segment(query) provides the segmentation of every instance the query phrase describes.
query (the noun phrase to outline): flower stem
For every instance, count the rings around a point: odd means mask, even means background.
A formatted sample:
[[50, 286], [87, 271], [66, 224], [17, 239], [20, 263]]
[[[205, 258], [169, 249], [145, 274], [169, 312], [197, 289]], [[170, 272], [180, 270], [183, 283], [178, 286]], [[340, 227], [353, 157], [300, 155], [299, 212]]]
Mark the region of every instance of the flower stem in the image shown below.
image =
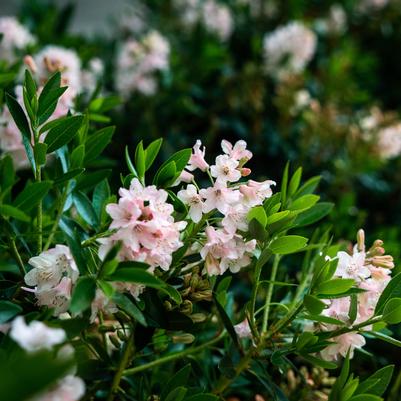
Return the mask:
[[20, 272], [22, 276], [25, 276], [26, 273], [24, 264], [16, 246], [14, 238], [11, 238], [10, 241], [10, 250], [16, 261], [18, 265]]
[[198, 353], [207, 348], [217, 343], [225, 336], [226, 332], [224, 330], [220, 335], [212, 339], [205, 343], [198, 346], [189, 348], [182, 351], [171, 354], [153, 361], [130, 369], [126, 369], [123, 373], [126, 375], [132, 375], [137, 373], [154, 367], [177, 359], [182, 358], [188, 355], [192, 355]]
[[[37, 207], [37, 254], [40, 254], [42, 251], [42, 200], [40, 200]], [[36, 167], [36, 171], [35, 178], [36, 182], [41, 182], [41, 167], [42, 166], [38, 165]]]
[[58, 211], [52, 227], [44, 248], [45, 251], [49, 248], [53, 240], [54, 236], [56, 232], [61, 218], [63, 214], [64, 207], [67, 196], [67, 185], [62, 194]]
[[108, 396], [106, 401], [113, 401], [118, 393], [121, 380], [124, 374], [124, 370], [129, 363], [134, 350], [134, 337], [133, 332], [126, 342], [124, 351], [117, 370], [113, 379], [112, 385]]
[[280, 255], [275, 255], [271, 273], [270, 280], [266, 297], [264, 311], [262, 327], [262, 335], [266, 332], [268, 324], [270, 305], [273, 293], [274, 286], [274, 282], [276, 279], [277, 272], [280, 259]]

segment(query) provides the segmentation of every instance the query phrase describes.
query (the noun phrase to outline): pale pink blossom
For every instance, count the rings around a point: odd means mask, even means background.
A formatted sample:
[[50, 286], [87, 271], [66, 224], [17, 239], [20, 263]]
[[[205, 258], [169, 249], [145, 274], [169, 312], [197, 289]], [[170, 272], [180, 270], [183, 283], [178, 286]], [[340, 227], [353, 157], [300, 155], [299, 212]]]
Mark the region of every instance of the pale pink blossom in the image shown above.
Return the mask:
[[223, 183], [230, 182], [237, 182], [241, 177], [241, 172], [238, 170], [239, 162], [227, 155], [218, 155], [215, 162], [216, 164], [211, 166], [211, 175], [219, 181]]
[[204, 145], [202, 150], [201, 148], [202, 144], [200, 140], [197, 140], [193, 148], [193, 152], [189, 161], [187, 168], [188, 170], [193, 171], [197, 169], [200, 169], [201, 171], [205, 171], [209, 168], [209, 164], [205, 161], [205, 149]]
[[173, 214], [174, 210], [173, 206], [167, 203], [168, 193], [153, 186], [144, 187], [135, 177], [132, 181], [129, 189], [122, 188], [119, 190], [120, 198], [117, 204], [108, 204], [106, 210], [112, 218], [111, 228], [117, 231], [109, 237], [98, 240], [101, 244], [99, 254], [102, 259], [110, 247], [118, 241], [122, 241], [122, 247], [119, 254], [121, 260], [143, 261], [153, 267], [158, 266], [164, 270], [168, 270], [172, 260], [172, 254], [181, 246], [180, 233], [185, 227], [186, 222], [174, 222]]
[[35, 39], [29, 31], [21, 24], [18, 21], [15, 17], [3, 16], [0, 19], [0, 34], [2, 37], [0, 43], [0, 59], [8, 61], [9, 63], [13, 63], [18, 59], [19, 55], [18, 53], [26, 49], [26, 47], [30, 45], [35, 43]]
[[362, 348], [366, 343], [365, 338], [361, 335], [354, 332], [349, 332], [351, 333], [346, 333], [332, 339], [334, 343], [325, 348], [321, 353], [322, 358], [328, 361], [335, 361], [339, 359], [339, 356], [346, 357], [348, 352], [351, 359], [354, 354], [354, 350]]
[[235, 331], [239, 338], [252, 338], [252, 333], [250, 328], [249, 323], [247, 319], [245, 319], [240, 323], [235, 325], [234, 328]]
[[200, 190], [200, 194], [205, 200], [203, 207], [203, 212], [207, 213], [215, 209], [219, 211], [224, 214], [228, 211], [229, 207], [240, 200], [240, 194], [238, 190], [227, 188], [226, 184], [220, 181], [216, 181], [213, 187], [206, 188]]
[[226, 212], [224, 217], [222, 221], [222, 224], [226, 231], [230, 233], [234, 233], [238, 230], [246, 232], [248, 230], [248, 226], [247, 213], [249, 212], [249, 208], [246, 207], [240, 202], [233, 205], [230, 205]]
[[241, 140], [237, 141], [233, 146], [230, 142], [226, 140], [222, 140], [221, 145], [223, 152], [229, 156], [231, 158], [238, 161], [239, 162], [241, 162], [241, 165], [248, 161], [252, 158], [252, 152], [247, 149], [246, 150], [247, 144], [245, 141]]
[[180, 190], [177, 195], [180, 200], [185, 204], [189, 206], [188, 214], [193, 222], [198, 223], [202, 219], [203, 201], [201, 197], [198, 193], [197, 189], [194, 184], [189, 184], [185, 190]]
[[36, 352], [42, 350], [51, 350], [55, 345], [63, 343], [66, 339], [66, 335], [63, 329], [57, 328], [51, 328], [39, 321], [33, 321], [27, 324], [22, 316], [19, 316], [13, 320], [11, 324], [10, 336], [14, 341], [18, 343], [20, 347], [30, 353]]
[[243, 196], [242, 200], [244, 204], [251, 208], [255, 206], [262, 205], [264, 200], [272, 196], [272, 191], [271, 186], [276, 184], [274, 181], [268, 180], [261, 182], [257, 182], [250, 179], [246, 185], [240, 185], [239, 190]]
[[341, 251], [337, 255], [338, 259], [338, 263], [335, 275], [339, 277], [349, 279], [353, 279], [358, 282], [369, 277], [371, 273], [369, 269], [365, 264], [365, 260], [366, 256], [365, 252], [354, 252], [352, 256], [345, 252]]
[[85, 393], [85, 385], [84, 381], [80, 378], [76, 376], [72, 375], [68, 375], [63, 378], [57, 381], [57, 383], [53, 385], [48, 389], [38, 395], [33, 397], [28, 400], [30, 401], [76, 401], [80, 400]]
[[91, 311], [90, 322], [94, 323], [100, 311], [106, 314], [111, 314], [115, 313], [119, 310], [118, 309], [114, 302], [113, 302], [106, 296], [102, 290], [98, 289], [96, 289], [96, 293], [94, 298], [91, 304]]
[[202, 10], [202, 16], [204, 25], [207, 30], [215, 34], [223, 41], [227, 40], [230, 36], [232, 32], [234, 27], [233, 18], [229, 8], [222, 4], [220, 4], [214, 0], [206, 0], [203, 5]]

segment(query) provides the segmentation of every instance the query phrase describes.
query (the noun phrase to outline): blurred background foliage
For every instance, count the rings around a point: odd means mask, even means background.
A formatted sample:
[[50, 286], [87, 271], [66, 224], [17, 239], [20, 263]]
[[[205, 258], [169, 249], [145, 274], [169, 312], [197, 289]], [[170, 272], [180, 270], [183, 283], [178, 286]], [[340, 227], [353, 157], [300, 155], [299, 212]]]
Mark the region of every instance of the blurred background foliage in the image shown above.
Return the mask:
[[[135, 91], [124, 97], [112, 111], [110, 118], [117, 127], [117, 132], [103, 159], [97, 163], [115, 167], [114, 186], [119, 187], [119, 171], [127, 172], [123, 155], [126, 144], [131, 148], [142, 139], [147, 143], [158, 137], [165, 137], [164, 155], [191, 145], [199, 138], [205, 144], [209, 154], [217, 154], [222, 138], [233, 141], [244, 139], [254, 154], [252, 165], [257, 175], [278, 181], [286, 163], [290, 159], [293, 168], [302, 165], [305, 179], [320, 174], [322, 179], [319, 192], [323, 200], [334, 202], [335, 208], [327, 221], [336, 239], [353, 239], [356, 228], [365, 227], [369, 242], [379, 237], [385, 241], [387, 252], [393, 255], [399, 270], [401, 231], [401, 148], [397, 151], [397, 140], [392, 146], [395, 154], [390, 157], [382, 156], [379, 129], [398, 126], [401, 108], [401, 76], [399, 67], [401, 54], [401, 0], [353, 0], [336, 1], [302, 0], [227, 0], [218, 2], [228, 7], [232, 20], [232, 33], [223, 39], [199, 22], [188, 28], [183, 21], [184, 1], [172, 0], [127, 1], [119, 15], [114, 15], [110, 22], [99, 21], [90, 35], [68, 29], [77, 4], [64, 2], [62, 6], [47, 0], [28, 0], [19, 4], [18, 17], [38, 39], [38, 48], [50, 43], [73, 48], [78, 52], [84, 65], [94, 57], [99, 57], [105, 62], [105, 75], [99, 91], [110, 95], [115, 92], [116, 55], [121, 44], [128, 38], [139, 38], [151, 30], [159, 31], [170, 43], [169, 68], [157, 73], [157, 90], [151, 95]], [[317, 35], [317, 48], [311, 61], [302, 72], [278, 80], [266, 73], [263, 45], [264, 35], [293, 20], [300, 20]], [[371, 350], [377, 357], [362, 354], [360, 372], [372, 371], [372, 362], [376, 367], [399, 360], [399, 356], [389, 344], [388, 350], [381, 342], [377, 350], [373, 341]], [[396, 392], [391, 400], [398, 400]]]

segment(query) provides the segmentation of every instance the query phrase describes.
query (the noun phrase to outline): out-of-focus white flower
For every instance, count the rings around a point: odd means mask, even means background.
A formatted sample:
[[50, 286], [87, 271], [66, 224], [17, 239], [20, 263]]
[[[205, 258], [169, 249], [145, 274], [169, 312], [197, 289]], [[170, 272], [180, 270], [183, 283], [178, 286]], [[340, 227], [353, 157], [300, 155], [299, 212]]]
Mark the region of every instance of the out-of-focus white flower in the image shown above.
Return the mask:
[[228, 39], [231, 34], [233, 30], [233, 18], [231, 14], [230, 10], [226, 5], [220, 4], [213, 0], [208, 0], [203, 4], [202, 11], [202, 17], [205, 28], [209, 31], [216, 34], [220, 39], [224, 41]]
[[76, 376], [72, 375], [68, 375], [61, 379], [54, 385], [40, 394], [30, 399], [29, 401], [78, 401], [85, 393], [85, 385], [84, 381], [80, 378]]
[[317, 41], [315, 33], [298, 21], [293, 21], [286, 25], [278, 28], [274, 31], [266, 35], [264, 39], [264, 51], [265, 63], [267, 72], [279, 78], [283, 77], [289, 74], [298, 73], [302, 72], [307, 64], [312, 58], [315, 52]]
[[360, 0], [357, 4], [357, 10], [364, 13], [368, 13], [368, 12], [381, 10], [389, 4], [390, 0]]
[[43, 323], [38, 321], [32, 321], [28, 326], [22, 316], [15, 318], [11, 324], [10, 337], [28, 352], [35, 352], [46, 349], [49, 350], [54, 346], [63, 342], [66, 340], [66, 335], [63, 329], [57, 328], [50, 328]]
[[378, 132], [377, 151], [382, 159], [387, 160], [399, 156], [401, 153], [401, 123], [396, 124], [382, 129]]
[[214, 0], [176, 0], [176, 7], [181, 15], [181, 18], [184, 25], [189, 28], [193, 28], [197, 24], [201, 23], [207, 31], [217, 36], [220, 40], [225, 41], [230, 37], [234, 27], [233, 17], [229, 7]]
[[235, 325], [234, 328], [235, 331], [239, 338], [252, 338], [252, 333], [250, 328], [249, 323], [247, 319], [245, 319], [240, 323]]
[[95, 90], [97, 83], [102, 76], [104, 72], [104, 64], [102, 60], [98, 58], [94, 58], [89, 61], [88, 67], [82, 71], [81, 77], [82, 83], [82, 89], [86, 92], [90, 94]]
[[122, 96], [128, 98], [133, 92], [138, 91], [146, 95], [150, 95], [154, 94], [157, 88], [157, 83], [154, 74], [158, 71], [168, 70], [169, 66], [170, 44], [158, 31], [152, 31], [143, 37], [141, 41], [130, 39], [123, 43], [117, 55], [117, 60], [115, 84], [117, 89]]
[[334, 361], [338, 360], [340, 356], [345, 357], [349, 351], [349, 357], [353, 359], [354, 350], [362, 348], [366, 343], [365, 339], [361, 334], [351, 332], [349, 333], [343, 334], [333, 339], [333, 344], [327, 347], [321, 351], [322, 358], [329, 361]]
[[74, 50], [52, 45], [48, 45], [41, 50], [40, 52], [33, 56], [37, 69], [37, 73], [40, 84], [44, 84], [48, 80], [50, 76], [59, 71], [61, 74], [62, 85], [69, 86], [63, 97], [69, 92], [69, 96], [74, 97], [81, 92], [82, 87], [81, 76], [81, 62], [77, 54]]
[[333, 4], [330, 8], [328, 18], [317, 19], [314, 24], [315, 27], [318, 32], [324, 34], [338, 35], [342, 34], [346, 31], [347, 27], [347, 16], [345, 11], [343, 7], [339, 4]]
[[0, 33], [2, 37], [0, 41], [0, 60], [6, 60], [12, 63], [16, 61], [18, 56], [17, 53], [25, 49], [29, 45], [35, 43], [35, 39], [27, 29], [17, 21], [14, 17], [9, 17], [5, 16], [0, 18]]

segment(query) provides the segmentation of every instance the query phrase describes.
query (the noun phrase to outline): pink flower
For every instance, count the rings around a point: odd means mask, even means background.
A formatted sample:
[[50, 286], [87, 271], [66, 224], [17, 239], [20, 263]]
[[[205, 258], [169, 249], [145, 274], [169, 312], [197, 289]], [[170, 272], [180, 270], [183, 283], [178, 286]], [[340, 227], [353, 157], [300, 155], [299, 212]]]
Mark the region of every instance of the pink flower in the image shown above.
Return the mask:
[[201, 220], [202, 216], [203, 202], [201, 197], [198, 193], [196, 187], [192, 184], [188, 185], [186, 190], [180, 190], [177, 195], [180, 200], [189, 206], [189, 211], [188, 213], [191, 219], [196, 223], [197, 223]]
[[236, 168], [239, 166], [239, 162], [227, 155], [221, 155], [216, 157], [216, 164], [211, 166], [211, 176], [218, 178], [216, 180], [224, 183], [229, 182], [234, 182], [238, 181], [241, 177], [241, 172]]
[[230, 142], [226, 140], [222, 140], [221, 145], [223, 152], [229, 156], [231, 158], [238, 161], [242, 165], [252, 158], [252, 152], [246, 149], [247, 145], [245, 141], [241, 140], [237, 141], [233, 146]]
[[239, 338], [252, 338], [252, 333], [250, 328], [249, 323], [247, 319], [245, 319], [240, 323], [235, 325], [234, 328], [235, 331]]
[[100, 310], [101, 311], [107, 314], [117, 313], [118, 309], [114, 303], [104, 294], [102, 290], [98, 289], [97, 288], [95, 297], [91, 304], [91, 312], [90, 321], [92, 324], [95, 320]]
[[234, 190], [226, 187], [225, 183], [217, 180], [213, 187], [206, 188], [200, 190], [200, 194], [205, 200], [203, 210], [204, 214], [216, 209], [224, 214], [228, 211], [230, 205], [234, 204], [240, 200], [240, 194], [238, 190]]
[[63, 378], [57, 381], [58, 382], [40, 394], [29, 399], [29, 401], [76, 401], [80, 400], [85, 393], [85, 385], [84, 381], [80, 378], [76, 376], [72, 375], [68, 375]]
[[338, 259], [338, 263], [335, 275], [342, 278], [348, 278], [353, 279], [358, 282], [364, 279], [369, 277], [371, 273], [368, 267], [364, 265], [366, 256], [365, 252], [354, 252], [352, 256], [345, 252], [341, 251], [337, 254]]
[[354, 332], [349, 332], [351, 333], [346, 333], [332, 339], [334, 342], [334, 344], [330, 345], [321, 351], [322, 358], [328, 361], [334, 361], [338, 360], [339, 356], [346, 357], [348, 351], [351, 359], [354, 354], [354, 350], [362, 348], [366, 343], [365, 338], [361, 335]]
[[243, 196], [243, 200], [246, 205], [250, 207], [258, 206], [263, 204], [264, 200], [272, 196], [271, 186], [276, 184], [274, 181], [268, 180], [261, 182], [257, 182], [250, 179], [246, 185], [240, 185], [239, 190]]
[[226, 231], [230, 233], [234, 233], [238, 230], [243, 231], [247, 231], [248, 229], [247, 212], [248, 214], [249, 209], [245, 207], [242, 203], [238, 203], [229, 206], [226, 212], [225, 216], [222, 221], [222, 224]]
[[103, 257], [114, 243], [121, 240], [122, 246], [118, 257], [122, 260], [142, 261], [153, 267], [158, 266], [167, 271], [172, 261], [172, 254], [181, 246], [180, 233], [185, 227], [185, 222], [174, 222], [172, 215], [174, 211], [173, 206], [167, 203], [168, 193], [153, 186], [144, 187], [137, 179], [133, 179], [129, 189], [122, 188], [119, 190], [120, 198], [117, 204], [109, 204], [106, 209], [113, 220], [110, 227], [117, 230], [111, 237], [98, 240], [101, 244], [98, 256]]
[[191, 171], [193, 171], [198, 168], [202, 171], [206, 171], [209, 167], [209, 165], [205, 160], [204, 158], [205, 154], [205, 147], [201, 148], [202, 144], [200, 140], [197, 140], [193, 148], [193, 152], [190, 159], [187, 167], [186, 168]]

